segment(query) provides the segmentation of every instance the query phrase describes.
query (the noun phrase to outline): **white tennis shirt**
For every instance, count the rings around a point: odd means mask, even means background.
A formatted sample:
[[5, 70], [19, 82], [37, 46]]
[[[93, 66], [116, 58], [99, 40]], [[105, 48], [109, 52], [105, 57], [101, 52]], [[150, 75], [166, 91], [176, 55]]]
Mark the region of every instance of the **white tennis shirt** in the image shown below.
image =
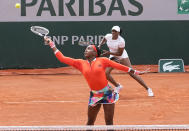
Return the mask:
[[[107, 45], [110, 51], [110, 52], [114, 53], [118, 51], [119, 48], [125, 48], [125, 42], [124, 38], [119, 35], [117, 39], [115, 40], [112, 39], [112, 34], [107, 34], [105, 37], [105, 38], [107, 41]], [[118, 56], [110, 55], [110, 59], [112, 57], [127, 58], [128, 58], [128, 55], [125, 49], [124, 50], [121, 56]]]

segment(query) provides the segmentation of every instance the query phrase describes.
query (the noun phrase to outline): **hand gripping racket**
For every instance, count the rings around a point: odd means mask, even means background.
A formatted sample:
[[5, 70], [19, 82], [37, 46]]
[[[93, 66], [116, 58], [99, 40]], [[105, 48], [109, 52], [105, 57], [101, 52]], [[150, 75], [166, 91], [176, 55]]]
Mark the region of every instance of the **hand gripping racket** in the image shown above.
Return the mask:
[[37, 35], [42, 37], [42, 38], [46, 37], [49, 33], [49, 30], [47, 28], [39, 26], [31, 26], [30, 29], [33, 33]]

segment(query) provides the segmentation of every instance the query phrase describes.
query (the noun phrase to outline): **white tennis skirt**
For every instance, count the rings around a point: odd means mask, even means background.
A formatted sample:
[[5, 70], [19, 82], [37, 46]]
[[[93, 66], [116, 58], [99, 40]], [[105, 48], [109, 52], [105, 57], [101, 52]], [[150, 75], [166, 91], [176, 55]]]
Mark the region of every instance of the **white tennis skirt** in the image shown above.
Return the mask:
[[113, 57], [120, 58], [118, 59], [124, 58], [128, 58], [129, 57], [128, 54], [125, 49], [124, 50], [121, 56], [110, 55], [109, 58], [110, 59]]

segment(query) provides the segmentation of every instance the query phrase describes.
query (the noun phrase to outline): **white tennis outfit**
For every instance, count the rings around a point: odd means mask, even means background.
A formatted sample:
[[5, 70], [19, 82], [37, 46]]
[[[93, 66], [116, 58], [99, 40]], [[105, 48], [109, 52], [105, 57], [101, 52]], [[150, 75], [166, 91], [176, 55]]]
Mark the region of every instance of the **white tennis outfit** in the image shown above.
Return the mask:
[[[124, 48], [125, 46], [125, 42], [124, 38], [119, 35], [117, 39], [115, 40], [112, 39], [112, 34], [107, 34], [105, 37], [105, 38], [107, 41], [107, 45], [111, 53], [112, 51], [113, 53], [117, 52], [119, 48]], [[123, 58], [128, 58], [128, 55], [125, 49], [124, 50], [121, 56], [110, 55], [109, 59], [110, 58], [112, 57]]]

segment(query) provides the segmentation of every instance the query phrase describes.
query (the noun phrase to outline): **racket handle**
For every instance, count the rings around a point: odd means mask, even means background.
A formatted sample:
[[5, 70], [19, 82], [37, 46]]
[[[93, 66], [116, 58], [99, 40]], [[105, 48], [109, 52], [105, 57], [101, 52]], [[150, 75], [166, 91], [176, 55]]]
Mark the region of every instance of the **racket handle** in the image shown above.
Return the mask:
[[53, 48], [55, 47], [55, 45], [53, 41], [52, 40], [49, 44], [50, 47]]
[[[43, 37], [43, 39], [47, 38], [51, 38], [45, 35], [41, 36]], [[45, 45], [49, 45], [50, 41], [49, 39], [46, 43], [45, 41]]]

